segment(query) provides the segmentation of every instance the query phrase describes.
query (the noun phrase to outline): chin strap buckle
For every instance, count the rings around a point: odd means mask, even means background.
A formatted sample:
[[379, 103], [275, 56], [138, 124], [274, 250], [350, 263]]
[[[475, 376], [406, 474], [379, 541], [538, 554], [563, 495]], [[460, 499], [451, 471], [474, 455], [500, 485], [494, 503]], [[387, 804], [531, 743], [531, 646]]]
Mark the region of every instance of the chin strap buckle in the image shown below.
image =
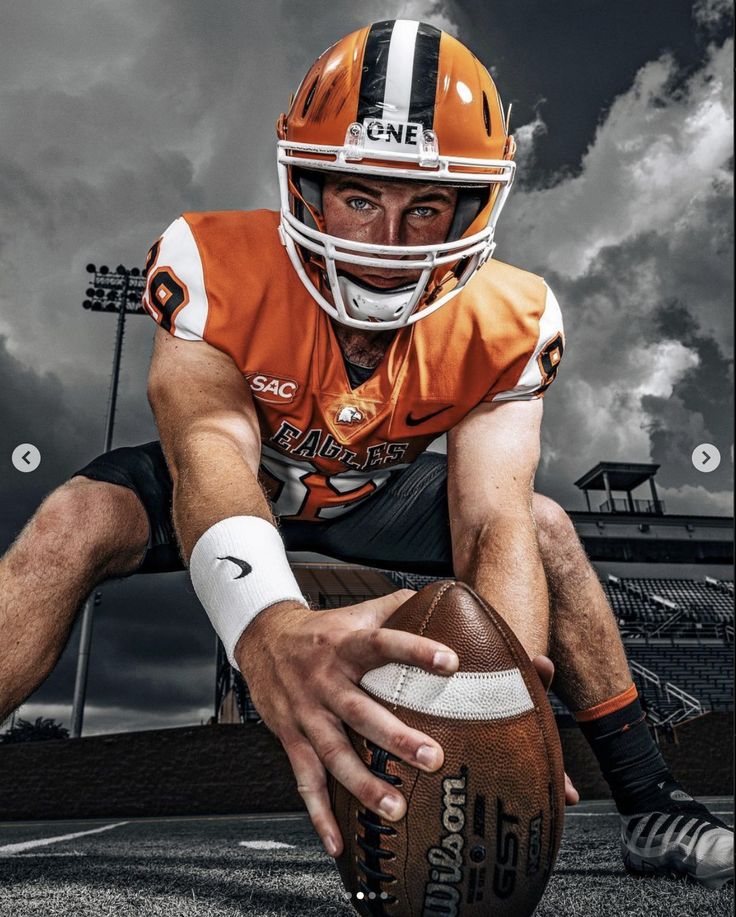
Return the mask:
[[342, 157], [347, 161], [358, 161], [363, 159], [365, 150], [366, 130], [365, 126], [357, 122], [352, 122], [347, 129], [342, 153]]
[[436, 133], [432, 130], [424, 130], [421, 135], [419, 143], [419, 163], [421, 167], [430, 168], [438, 167], [439, 162], [439, 156], [438, 141]]

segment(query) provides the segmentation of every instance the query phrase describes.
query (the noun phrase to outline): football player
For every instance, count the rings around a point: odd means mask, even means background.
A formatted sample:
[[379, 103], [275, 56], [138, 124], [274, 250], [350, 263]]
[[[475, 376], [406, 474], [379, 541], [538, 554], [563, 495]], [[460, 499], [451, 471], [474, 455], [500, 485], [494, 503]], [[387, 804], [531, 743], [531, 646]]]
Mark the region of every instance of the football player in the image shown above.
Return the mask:
[[[449, 675], [459, 666], [451, 646], [380, 627], [411, 593], [403, 590], [381, 599], [317, 614], [308, 607], [287, 562], [285, 550], [309, 550], [377, 567], [457, 577], [468, 583], [507, 619], [549, 685], [556, 664], [555, 691], [574, 713], [597, 757], [621, 816], [623, 854], [628, 867], [638, 873], [680, 872], [714, 888], [733, 877], [733, 833], [677, 784], [651, 738], [611, 610], [567, 515], [556, 503], [534, 492], [544, 395], [556, 377], [565, 345], [559, 306], [544, 279], [492, 259], [495, 227], [514, 178], [514, 147], [496, 87], [480, 62], [456, 39], [425, 23], [400, 20], [377, 23], [343, 38], [316, 60], [277, 124], [281, 211], [188, 213], [175, 220], [149, 251], [144, 305], [158, 325], [147, 391], [161, 440], [100, 455], [45, 500], [0, 564], [0, 600], [6, 649], [0, 664], [0, 715], [16, 706], [41, 683], [58, 659], [82, 599], [104, 578], [186, 568], [232, 664], [244, 674], [261, 716], [283, 743], [314, 826], [332, 856], [342, 845], [325, 786], [328, 770], [366, 807], [394, 821], [405, 814], [405, 798], [365, 769], [346, 738], [342, 722], [419, 769], [439, 768], [443, 751], [430, 737], [409, 729], [358, 687], [365, 671], [394, 661]], [[433, 439], [448, 434], [447, 456], [425, 451]]]

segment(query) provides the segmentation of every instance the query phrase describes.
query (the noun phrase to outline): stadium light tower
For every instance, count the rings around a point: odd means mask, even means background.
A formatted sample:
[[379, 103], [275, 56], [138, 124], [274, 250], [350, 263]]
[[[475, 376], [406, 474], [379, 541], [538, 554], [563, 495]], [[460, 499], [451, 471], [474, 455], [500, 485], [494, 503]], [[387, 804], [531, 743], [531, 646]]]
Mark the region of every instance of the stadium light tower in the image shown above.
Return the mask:
[[[120, 264], [113, 272], [105, 264], [98, 268], [93, 264], [88, 264], [86, 269], [93, 277], [92, 285], [86, 290], [87, 299], [83, 301], [83, 307], [91, 311], [114, 313], [118, 315], [110, 393], [108, 404], [105, 435], [104, 452], [110, 451], [112, 444], [121, 357], [126, 314], [147, 314], [141, 303], [141, 297], [145, 287], [145, 277], [139, 268], [129, 269]], [[100, 592], [89, 595], [83, 608], [72, 711], [71, 737], [80, 737], [82, 731], [88, 674], [94, 607], [100, 603]]]

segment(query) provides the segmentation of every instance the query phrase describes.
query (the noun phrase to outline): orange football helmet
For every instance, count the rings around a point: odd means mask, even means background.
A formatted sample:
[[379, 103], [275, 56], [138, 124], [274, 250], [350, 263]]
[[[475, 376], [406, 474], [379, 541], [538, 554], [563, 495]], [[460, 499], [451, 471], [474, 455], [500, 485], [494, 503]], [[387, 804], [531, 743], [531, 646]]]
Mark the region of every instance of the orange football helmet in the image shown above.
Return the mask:
[[[493, 251], [495, 225], [513, 181], [515, 143], [508, 133], [499, 95], [487, 70], [460, 41], [430, 25], [408, 20], [378, 22], [346, 36], [322, 54], [303, 79], [288, 109], [277, 121], [277, 151], [281, 204], [281, 237], [299, 277], [322, 308], [345, 325], [373, 330], [399, 328], [430, 314], [460, 292]], [[347, 240], [326, 233], [321, 211], [321, 180], [325, 171], [395, 179], [448, 183], [458, 188], [458, 201], [448, 238], [440, 244], [416, 246], [378, 245]], [[348, 272], [348, 265], [378, 266], [383, 271], [422, 271], [418, 282], [395, 289], [376, 289], [353, 279]]]

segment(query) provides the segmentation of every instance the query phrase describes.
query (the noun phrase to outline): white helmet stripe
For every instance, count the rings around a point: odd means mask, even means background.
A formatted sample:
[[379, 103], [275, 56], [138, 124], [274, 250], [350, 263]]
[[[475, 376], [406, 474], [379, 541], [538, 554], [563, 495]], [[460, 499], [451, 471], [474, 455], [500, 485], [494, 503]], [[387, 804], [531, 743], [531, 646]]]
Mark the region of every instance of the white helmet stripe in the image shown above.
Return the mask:
[[383, 118], [390, 121], [408, 121], [412, 94], [412, 76], [417, 34], [419, 23], [411, 20], [396, 20], [392, 33], [389, 48], [383, 104]]

